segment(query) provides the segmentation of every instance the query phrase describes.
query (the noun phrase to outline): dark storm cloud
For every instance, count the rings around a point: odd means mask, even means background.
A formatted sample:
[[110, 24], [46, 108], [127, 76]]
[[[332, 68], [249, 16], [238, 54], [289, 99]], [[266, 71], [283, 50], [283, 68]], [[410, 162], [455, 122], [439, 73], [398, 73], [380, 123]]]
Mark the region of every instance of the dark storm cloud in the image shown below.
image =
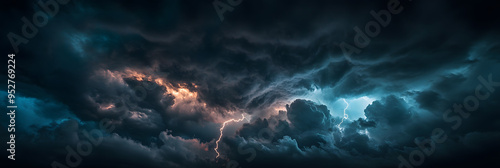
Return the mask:
[[415, 100], [419, 103], [421, 108], [428, 110], [432, 112], [438, 112], [444, 110], [443, 107], [447, 107], [445, 106], [451, 103], [445, 101], [439, 93], [431, 91], [423, 91], [425, 92], [420, 92], [415, 98]]
[[365, 115], [369, 120], [373, 120], [377, 123], [382, 123], [390, 125], [398, 125], [408, 120], [412, 115], [409, 111], [407, 106], [403, 99], [398, 98], [392, 95], [386, 97], [379, 101], [375, 101], [365, 109]]
[[[242, 128], [238, 131], [239, 136], [225, 139], [226, 143], [230, 146], [231, 151], [227, 151], [230, 159], [233, 159], [243, 166], [268, 166], [285, 165], [291, 167], [300, 167], [308, 165], [316, 165], [321, 167], [325, 167], [339, 165], [362, 166], [366, 166], [371, 164], [388, 165], [387, 161], [383, 161], [384, 153], [388, 151], [386, 145], [379, 145], [360, 131], [368, 128], [372, 128], [376, 126], [375, 121], [368, 121], [360, 119], [347, 125], [342, 131], [332, 124], [332, 119], [330, 115], [323, 116], [324, 113], [329, 113], [325, 105], [319, 105], [310, 101], [297, 99], [287, 107], [287, 113], [293, 117], [282, 118], [275, 116], [268, 119], [258, 120], [250, 124], [244, 124]], [[365, 163], [356, 163], [358, 159], [365, 159]], [[255, 157], [251, 155], [251, 150], [255, 150]], [[286, 120], [290, 120], [289, 124]], [[313, 122], [316, 124], [309, 124]], [[302, 124], [310, 123], [306, 125]]]
[[[333, 124], [334, 120], [330, 114], [326, 106], [317, 104], [311, 101], [298, 99], [286, 107], [287, 109], [286, 118], [281, 118], [278, 116], [274, 116], [268, 119], [257, 119], [253, 124], [244, 124], [238, 132], [238, 135], [247, 138], [266, 139], [275, 142], [286, 136], [293, 138], [298, 144], [298, 148], [303, 148], [328, 143], [327, 141], [332, 141], [327, 137], [330, 137], [329, 133], [333, 130]], [[286, 119], [291, 122], [289, 124]]]
[[333, 119], [331, 116], [329, 111], [325, 105], [315, 105], [314, 102], [298, 99], [293, 102], [290, 106], [287, 106], [287, 116], [291, 123], [292, 122], [294, 127], [299, 130], [305, 130], [325, 128], [329, 128], [333, 126]]
[[[49, 21], [29, 43], [20, 45], [17, 74], [18, 94], [26, 99], [24, 106], [32, 108], [33, 122], [25, 122], [29, 130], [20, 130], [20, 154], [30, 153], [19, 158], [32, 164], [49, 165], [51, 161], [65, 158], [65, 145], [74, 145], [83, 138], [79, 133], [84, 129], [96, 128], [95, 123], [103, 119], [111, 119], [116, 127], [114, 133], [106, 134], [102, 144], [89, 156], [84, 158], [83, 167], [206, 167], [227, 164], [224, 158], [235, 159], [243, 167], [350, 167], [397, 166], [399, 153], [405, 156], [418, 147], [414, 143], [415, 138], [428, 138], [435, 127], [445, 129], [449, 138], [447, 143], [441, 144], [435, 155], [426, 158], [425, 166], [439, 166], [472, 165], [466, 161], [493, 163], [500, 124], [498, 113], [500, 94], [493, 92], [468, 119], [463, 119], [461, 129], [451, 130], [452, 123], [443, 121], [442, 116], [447, 109], [454, 110], [453, 105], [462, 103], [464, 98], [473, 93], [478, 83], [477, 76], [493, 73], [493, 80], [498, 82], [499, 24], [492, 16], [498, 16], [493, 2], [477, 1], [464, 3], [456, 1], [400, 1], [404, 12], [392, 16], [391, 23], [380, 32], [360, 54], [345, 59], [339, 45], [343, 41], [353, 44], [354, 26], [364, 29], [365, 24], [373, 19], [369, 12], [387, 8], [387, 1], [305, 1], [301, 0], [279, 1], [244, 1], [232, 11], [224, 14], [225, 20], [221, 23], [210, 1], [155, 1], [145, 3], [137, 1], [73, 1], [61, 7], [59, 13]], [[312, 92], [319, 93], [331, 100], [357, 98], [364, 96], [377, 99], [364, 110], [366, 118], [348, 118], [340, 128], [336, 126], [341, 118], [334, 120], [330, 110], [331, 104], [307, 100], [302, 97]], [[2, 3], [3, 34], [10, 32], [21, 34], [21, 17], [30, 15], [41, 9], [34, 4], [38, 1], [16, 2], [6, 1]], [[218, 136], [221, 122], [240, 113], [252, 114], [252, 121], [241, 126], [234, 136], [223, 137], [220, 146], [224, 157], [215, 163], [214, 141]], [[196, 94], [196, 98], [183, 100], [172, 92], [182, 88]], [[255, 149], [257, 156], [251, 161], [246, 160], [250, 153], [242, 154], [240, 144], [246, 149]], [[1, 41], [3, 51], [12, 51], [8, 38]], [[130, 74], [145, 75], [142, 80]], [[146, 92], [137, 91], [136, 87], [144, 87]], [[163, 86], [153, 79], [163, 79]], [[486, 153], [489, 157], [479, 158], [481, 153]], [[276, 115], [276, 109], [287, 109]]]
[[[54, 104], [44, 104], [38, 103], [29, 109], [30, 105], [19, 109], [24, 113], [18, 113], [17, 118], [20, 122], [16, 124], [16, 143], [20, 145], [16, 149], [17, 153], [23, 153], [17, 157], [15, 166], [44, 165], [51, 165], [55, 161], [67, 165], [65, 158], [68, 156], [68, 147], [77, 152], [80, 144], [84, 142], [89, 142], [89, 137], [83, 132], [92, 132], [97, 131], [102, 133], [101, 136], [97, 136], [96, 139], [103, 139], [98, 144], [84, 150], [91, 150], [91, 155], [87, 156], [80, 155], [82, 162], [78, 165], [84, 167], [107, 167], [111, 166], [128, 167], [133, 166], [156, 167], [168, 166], [169, 167], [184, 167], [187, 165], [192, 165], [190, 167], [206, 166], [211, 164], [205, 160], [214, 157], [213, 152], [209, 151], [209, 144], [202, 142], [198, 139], [186, 139], [172, 135], [170, 130], [160, 130], [153, 136], [143, 132], [148, 130], [129, 130], [132, 129], [144, 128], [144, 124], [137, 127], [124, 123], [120, 131], [120, 125], [116, 125], [118, 129], [112, 133], [105, 132], [104, 130], [98, 129], [98, 123], [92, 122], [82, 122], [69, 115], [68, 118], [49, 116], [43, 115], [52, 111]], [[27, 103], [40, 101], [21, 97], [17, 100], [28, 102], [20, 102], [19, 106]], [[8, 125], [2, 119], [2, 125]], [[150, 138], [146, 144], [144, 138]]]
[[360, 128], [363, 128], [376, 127], [376, 122], [372, 121], [367, 121], [363, 119], [360, 118], [356, 121], [353, 122], [358, 124]]

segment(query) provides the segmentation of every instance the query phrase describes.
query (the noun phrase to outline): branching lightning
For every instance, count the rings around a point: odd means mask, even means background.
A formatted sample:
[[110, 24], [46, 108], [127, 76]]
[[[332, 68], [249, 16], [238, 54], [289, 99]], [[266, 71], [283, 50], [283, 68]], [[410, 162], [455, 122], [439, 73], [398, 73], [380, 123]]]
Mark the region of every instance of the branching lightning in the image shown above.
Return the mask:
[[344, 99], [343, 100], [346, 104], [347, 106], [344, 108], [343, 117], [341, 121], [337, 126], [340, 130], [341, 129], [340, 126], [343, 122], [345, 120], [343, 119], [348, 119], [348, 115], [346, 113], [347, 108], [349, 107], [349, 103]]
[[244, 113], [243, 115], [242, 113], [242, 118], [237, 120], [233, 119], [232, 119], [225, 121], [220, 129], [220, 135], [217, 141], [216, 142], [216, 147], [214, 149], [217, 154], [216, 158], [217, 158], [221, 155], [220, 154], [218, 151], [219, 143], [223, 135], [223, 131], [226, 125], [227, 124], [231, 122], [239, 122], [245, 119]]

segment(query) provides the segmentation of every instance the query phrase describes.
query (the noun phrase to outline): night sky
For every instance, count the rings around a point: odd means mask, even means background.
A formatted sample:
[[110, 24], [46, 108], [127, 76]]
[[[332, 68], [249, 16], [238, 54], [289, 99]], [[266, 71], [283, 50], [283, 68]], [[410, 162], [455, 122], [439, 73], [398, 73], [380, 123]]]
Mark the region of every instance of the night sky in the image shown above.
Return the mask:
[[[325, 167], [500, 167], [500, 19], [500, 6], [493, 1], [371, 0], [154, 0], [147, 1], [59, 0], [0, 1], [2, 24], [1, 53], [4, 66], [8, 66], [6, 54], [16, 54], [16, 160], [8, 159], [9, 124], [7, 90], [6, 83], [0, 89], [0, 108], [4, 109], [0, 118], [0, 138], [3, 152], [2, 167], [98, 168], [102, 167], [161, 168], [222, 167], [226, 168]], [[7, 71], [4, 67], [0, 81], [7, 82]]]

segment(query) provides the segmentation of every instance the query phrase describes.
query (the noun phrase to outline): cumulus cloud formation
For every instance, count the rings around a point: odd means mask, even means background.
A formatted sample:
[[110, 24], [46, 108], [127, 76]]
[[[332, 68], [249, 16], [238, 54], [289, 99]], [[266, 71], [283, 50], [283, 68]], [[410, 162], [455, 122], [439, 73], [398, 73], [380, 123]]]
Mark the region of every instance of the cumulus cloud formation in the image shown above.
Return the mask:
[[[499, 22], [491, 17], [499, 15], [493, 1], [462, 2], [454, 1], [360, 1], [321, 0], [312, 2], [301, 0], [279, 1], [243, 1], [238, 5], [230, 5], [221, 21], [212, 1], [185, 0], [181, 1], [74, 1], [59, 6], [56, 16], [50, 16], [46, 25], [37, 29], [37, 34], [26, 43], [20, 43], [16, 55], [16, 98], [18, 109], [16, 128], [17, 160], [6, 162], [9, 166], [50, 167], [56, 162], [68, 167], [354, 167], [439, 167], [469, 167], [478, 164], [497, 166], [500, 119], [499, 102]], [[45, 10], [38, 3], [47, 1], [1, 1], [4, 36], [11, 32], [23, 37], [23, 16], [31, 21], [34, 13]], [[0, 42], [4, 53], [15, 52], [8, 37]], [[355, 46], [359, 51], [347, 57], [343, 43]], [[4, 87], [0, 92], [0, 105], [7, 106], [7, 91]], [[401, 7], [401, 13], [381, 16], [390, 10], [391, 5]], [[241, 121], [228, 123], [223, 131], [219, 130], [225, 121], [243, 116]], [[92, 152], [81, 154], [85, 141], [91, 143]], [[0, 128], [7, 130], [9, 120], [2, 118]], [[3, 143], [8, 141], [8, 132], [0, 131]], [[360, 48], [363, 36], [369, 37], [366, 46]], [[380, 30], [377, 36], [367, 34], [366, 27], [371, 31]], [[385, 26], [380, 23], [380, 19], [390, 20]], [[213, 149], [219, 145], [220, 158]], [[75, 158], [71, 150], [78, 153], [81, 159]]]
[[297, 99], [287, 107], [287, 116], [290, 121], [296, 129], [304, 131], [306, 130], [326, 128], [332, 127], [333, 123], [333, 120], [331, 116], [329, 111], [325, 105], [317, 105], [313, 102], [299, 99]]

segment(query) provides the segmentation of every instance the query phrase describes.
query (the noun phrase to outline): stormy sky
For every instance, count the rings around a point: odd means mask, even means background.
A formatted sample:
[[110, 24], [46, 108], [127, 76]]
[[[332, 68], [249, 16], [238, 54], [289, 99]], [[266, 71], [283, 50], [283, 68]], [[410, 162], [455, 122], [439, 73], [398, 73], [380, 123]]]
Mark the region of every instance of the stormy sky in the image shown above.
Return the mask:
[[[500, 132], [500, 28], [498, 5], [491, 1], [357, 0], [238, 0], [168, 0], [162, 1], [34, 0], [18, 1], [8, 0], [0, 2], [3, 38], [1, 42], [2, 55], [16, 53], [16, 161], [7, 159], [8, 152], [4, 151], [2, 165], [9, 167], [175, 167], [390, 167], [498, 167]], [[2, 146], [7, 150], [9, 115], [2, 114], [0, 122]], [[7, 87], [0, 89], [0, 106], [8, 106]], [[2, 80], [7, 81], [7, 71], [2, 71]]]

